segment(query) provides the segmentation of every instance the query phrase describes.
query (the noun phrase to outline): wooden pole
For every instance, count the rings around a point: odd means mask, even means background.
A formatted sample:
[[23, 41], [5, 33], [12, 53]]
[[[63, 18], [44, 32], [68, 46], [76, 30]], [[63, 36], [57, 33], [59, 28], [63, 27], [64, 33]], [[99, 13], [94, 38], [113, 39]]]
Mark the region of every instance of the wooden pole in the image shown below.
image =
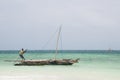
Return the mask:
[[56, 61], [56, 57], [58, 53], [58, 47], [60, 34], [62, 26], [60, 26], [57, 39], [56, 50], [55, 59]]

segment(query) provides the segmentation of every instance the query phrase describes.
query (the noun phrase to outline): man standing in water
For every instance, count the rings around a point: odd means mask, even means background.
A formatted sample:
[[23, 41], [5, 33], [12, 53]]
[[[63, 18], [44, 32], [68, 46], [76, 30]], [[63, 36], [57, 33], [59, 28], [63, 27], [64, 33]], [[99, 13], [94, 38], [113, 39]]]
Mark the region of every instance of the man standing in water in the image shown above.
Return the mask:
[[21, 60], [25, 60], [24, 56], [22, 55], [27, 51], [22, 48], [19, 52], [19, 56], [23, 59]]

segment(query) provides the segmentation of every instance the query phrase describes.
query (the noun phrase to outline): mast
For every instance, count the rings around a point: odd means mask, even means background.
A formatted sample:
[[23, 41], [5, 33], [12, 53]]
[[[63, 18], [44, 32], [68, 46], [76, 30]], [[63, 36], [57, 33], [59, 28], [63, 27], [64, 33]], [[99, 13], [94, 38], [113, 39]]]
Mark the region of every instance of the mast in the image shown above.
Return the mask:
[[59, 29], [58, 35], [57, 38], [56, 50], [55, 59], [56, 61], [56, 57], [58, 53], [58, 47], [60, 35], [62, 26], [62, 24]]

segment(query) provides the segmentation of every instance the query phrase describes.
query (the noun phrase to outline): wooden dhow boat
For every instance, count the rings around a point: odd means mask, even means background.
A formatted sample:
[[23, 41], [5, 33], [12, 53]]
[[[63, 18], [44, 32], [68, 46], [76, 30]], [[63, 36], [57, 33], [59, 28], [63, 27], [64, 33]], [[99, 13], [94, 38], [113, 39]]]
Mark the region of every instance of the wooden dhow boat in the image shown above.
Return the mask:
[[44, 65], [71, 65], [75, 63], [78, 63], [79, 59], [80, 58], [74, 60], [72, 59], [63, 59], [59, 60], [61, 59], [57, 60], [59, 59], [54, 60], [50, 59], [51, 60], [31, 60], [19, 61], [20, 62], [13, 65], [17, 66], [21, 66], [24, 65], [31, 66]]
[[56, 51], [55, 58], [54, 59], [42, 60], [28, 60], [16, 61], [18, 62], [13, 65], [17, 66], [21, 66], [25, 65], [30, 66], [43, 65], [71, 65], [75, 63], [78, 63], [80, 59], [79, 58], [75, 59], [56, 59], [56, 57], [58, 53], [58, 44], [61, 30], [61, 26], [59, 29], [57, 40]]

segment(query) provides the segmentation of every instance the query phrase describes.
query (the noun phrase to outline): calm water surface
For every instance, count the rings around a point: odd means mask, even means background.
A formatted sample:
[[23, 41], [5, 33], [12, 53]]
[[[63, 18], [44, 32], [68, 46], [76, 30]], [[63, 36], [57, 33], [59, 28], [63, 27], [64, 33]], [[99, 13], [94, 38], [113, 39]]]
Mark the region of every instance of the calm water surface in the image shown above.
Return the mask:
[[[120, 80], [120, 75], [119, 77], [120, 71], [120, 51], [110, 51], [112, 52], [104, 51], [93, 51], [91, 50], [87, 51], [81, 50], [83, 51], [78, 50], [74, 51], [70, 50], [71, 51], [67, 50], [68, 51], [60, 51], [60, 52], [57, 56], [58, 59], [64, 59], [62, 58], [73, 59], [80, 58], [80, 59], [79, 63], [74, 64], [70, 66], [53, 65], [37, 66], [14, 66], [15, 62], [7, 62], [4, 60], [22, 60], [19, 58], [18, 51], [0, 51], [0, 80]], [[54, 51], [43, 51], [31, 50], [24, 54], [26, 60], [35, 59], [39, 60], [40, 59], [50, 59], [54, 58], [55, 54]]]

